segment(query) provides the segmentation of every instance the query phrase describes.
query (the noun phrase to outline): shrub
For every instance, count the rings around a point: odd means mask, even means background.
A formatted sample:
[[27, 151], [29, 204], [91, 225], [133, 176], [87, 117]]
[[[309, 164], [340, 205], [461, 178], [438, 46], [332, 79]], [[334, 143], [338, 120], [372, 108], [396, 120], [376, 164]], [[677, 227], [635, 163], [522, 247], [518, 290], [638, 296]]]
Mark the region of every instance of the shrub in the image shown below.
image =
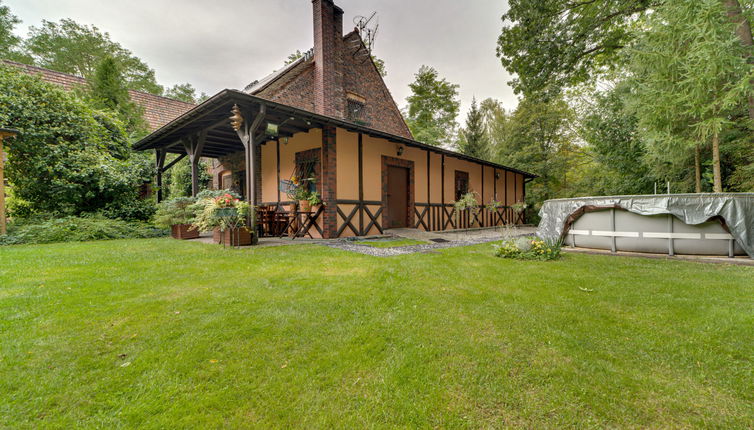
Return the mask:
[[199, 200], [196, 204], [191, 206], [191, 208], [200, 209], [197, 214], [192, 223], [192, 229], [200, 231], [211, 231], [216, 228], [221, 230], [236, 229], [242, 227], [246, 222], [249, 216], [255, 216], [254, 210], [247, 202], [241, 201], [230, 194], [225, 194], [218, 197]]
[[11, 126], [22, 131], [7, 148], [7, 177], [13, 188], [14, 196], [26, 206], [14, 206], [11, 211], [18, 211], [25, 215], [36, 212], [78, 216], [84, 213], [100, 212], [108, 216], [147, 220], [153, 212], [148, 203], [140, 202], [139, 188], [152, 177], [155, 169], [147, 153], [138, 154], [131, 152], [129, 138], [121, 121], [109, 112], [95, 110], [73, 94], [56, 85], [44, 82], [37, 76], [28, 75], [0, 65], [0, 127]]
[[161, 227], [168, 228], [174, 225], [188, 224], [192, 223], [197, 214], [195, 204], [198, 199], [191, 197], [178, 197], [159, 203], [155, 218], [155, 224]]
[[493, 245], [495, 255], [502, 258], [512, 258], [528, 260], [539, 260], [543, 261], [556, 259], [560, 257], [562, 241], [545, 241], [537, 238], [521, 237], [520, 238], [504, 240], [500, 245]]
[[14, 223], [10, 225], [8, 236], [0, 236], [0, 245], [31, 244], [36, 244], [60, 242], [75, 242], [99, 240], [161, 237], [167, 235], [167, 231], [144, 223], [110, 219], [102, 216], [78, 217], [71, 216], [59, 218]]

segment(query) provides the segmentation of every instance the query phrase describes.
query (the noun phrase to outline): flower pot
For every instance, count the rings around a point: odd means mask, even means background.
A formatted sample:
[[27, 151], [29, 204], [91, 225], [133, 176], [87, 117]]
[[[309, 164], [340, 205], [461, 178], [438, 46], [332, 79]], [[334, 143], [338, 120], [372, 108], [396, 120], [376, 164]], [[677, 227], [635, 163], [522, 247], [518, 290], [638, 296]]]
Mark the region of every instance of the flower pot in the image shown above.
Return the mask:
[[191, 224], [179, 224], [177, 225], [171, 225], [171, 236], [176, 239], [180, 240], [195, 239], [199, 237], [199, 231], [195, 229], [191, 229]]
[[299, 203], [299, 207], [301, 212], [308, 212], [311, 210], [311, 206], [309, 201], [307, 200], [300, 200]]
[[288, 211], [291, 213], [295, 213], [296, 211], [296, 207], [297, 207], [296, 203], [292, 203], [288, 205]]
[[226, 246], [250, 246], [252, 243], [252, 233], [245, 228], [240, 228], [238, 229], [228, 229], [222, 232], [219, 231], [219, 229], [215, 229], [213, 233], [213, 238], [215, 243], [223, 244]]
[[217, 217], [234, 217], [238, 215], [238, 209], [237, 209], [233, 207], [230, 207], [226, 208], [217, 208], [214, 215]]

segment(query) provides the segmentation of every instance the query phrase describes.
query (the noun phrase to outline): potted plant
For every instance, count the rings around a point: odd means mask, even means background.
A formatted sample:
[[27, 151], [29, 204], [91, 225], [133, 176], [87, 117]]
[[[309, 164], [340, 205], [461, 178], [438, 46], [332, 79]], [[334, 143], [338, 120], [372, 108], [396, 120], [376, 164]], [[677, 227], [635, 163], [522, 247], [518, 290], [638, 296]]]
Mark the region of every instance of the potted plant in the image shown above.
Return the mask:
[[178, 197], [159, 203], [155, 218], [155, 224], [161, 227], [170, 228], [172, 237], [181, 240], [194, 239], [199, 237], [199, 231], [191, 228], [191, 224], [196, 214], [194, 206], [196, 199], [191, 197]]
[[307, 199], [307, 200], [310, 206], [310, 209], [322, 204], [319, 194], [317, 191], [312, 191]]
[[495, 200], [496, 199], [492, 199], [485, 207], [489, 212], [496, 213], [499, 208], [503, 207], [503, 203]]
[[204, 231], [214, 230], [216, 233], [214, 237], [216, 243], [233, 246], [244, 246], [252, 244], [252, 233], [246, 226], [248, 218], [254, 215], [253, 207], [228, 193], [217, 197], [204, 199], [197, 203], [202, 209], [194, 220], [192, 226], [195, 230]]
[[454, 210], [454, 219], [456, 224], [456, 228], [459, 228], [459, 214], [464, 211], [469, 210], [469, 215], [470, 225], [473, 226], [476, 222], [476, 217], [471, 216], [477, 209], [479, 205], [476, 198], [477, 193], [473, 191], [470, 191], [465, 194], [458, 200], [453, 202]]
[[[314, 178], [308, 178], [303, 180], [293, 177], [291, 181], [292, 183], [292, 187], [288, 194], [292, 201], [297, 202], [299, 210], [303, 212], [307, 212], [311, 211], [311, 207], [321, 203], [318, 192], [311, 190], [312, 186], [317, 180]], [[295, 211], [295, 202], [292, 208], [292, 211]]]

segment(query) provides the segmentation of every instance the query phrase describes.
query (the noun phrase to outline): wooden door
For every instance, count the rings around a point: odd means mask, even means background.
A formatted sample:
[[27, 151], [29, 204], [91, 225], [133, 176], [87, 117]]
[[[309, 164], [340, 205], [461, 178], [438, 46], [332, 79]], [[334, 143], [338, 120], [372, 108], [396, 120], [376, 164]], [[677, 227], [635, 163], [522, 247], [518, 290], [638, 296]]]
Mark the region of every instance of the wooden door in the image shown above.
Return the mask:
[[408, 227], [408, 208], [409, 204], [408, 200], [409, 172], [408, 168], [393, 166], [388, 166], [387, 207], [387, 228], [403, 228]]

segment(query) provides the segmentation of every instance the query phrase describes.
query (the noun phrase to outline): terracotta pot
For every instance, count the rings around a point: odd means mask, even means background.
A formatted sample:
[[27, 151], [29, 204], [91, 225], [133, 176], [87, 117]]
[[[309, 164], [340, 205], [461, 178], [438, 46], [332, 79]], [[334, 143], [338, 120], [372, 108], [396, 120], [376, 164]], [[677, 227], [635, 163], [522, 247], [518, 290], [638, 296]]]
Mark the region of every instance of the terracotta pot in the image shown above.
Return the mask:
[[227, 230], [220, 232], [217, 228], [213, 233], [213, 238], [215, 242], [229, 246], [248, 246], [252, 244], [252, 236], [250, 232], [244, 228], [241, 228], [237, 230]]
[[171, 225], [171, 234], [173, 238], [180, 240], [195, 239], [199, 237], [199, 231], [191, 228], [191, 224], [180, 224], [176, 225]]
[[301, 200], [300, 199], [299, 204], [300, 211], [304, 212], [308, 212], [311, 210], [311, 206], [308, 200]]

